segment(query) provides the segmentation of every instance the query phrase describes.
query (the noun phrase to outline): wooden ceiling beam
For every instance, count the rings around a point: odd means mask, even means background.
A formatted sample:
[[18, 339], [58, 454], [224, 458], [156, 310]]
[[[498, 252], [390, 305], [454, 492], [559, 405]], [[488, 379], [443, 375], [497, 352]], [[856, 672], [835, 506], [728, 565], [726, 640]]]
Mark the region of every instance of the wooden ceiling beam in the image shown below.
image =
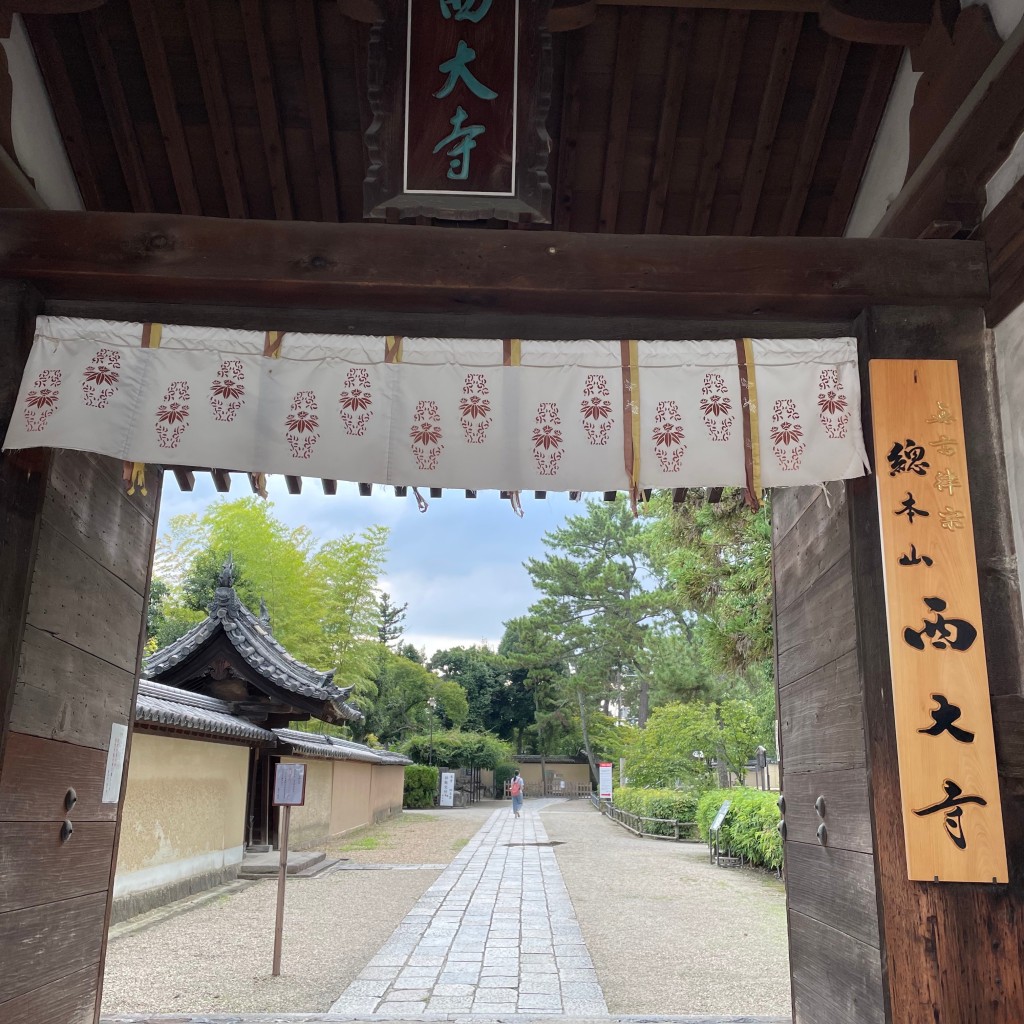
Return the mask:
[[1009, 154], [1024, 129], [1024, 24], [1023, 20], [1003, 44], [997, 55], [906, 182], [873, 232], [876, 237], [919, 237], [933, 222], [959, 218], [947, 216], [952, 181], [960, 199], [967, 192], [983, 197], [985, 184]]
[[731, 11], [727, 17], [711, 104], [706, 125], [698, 182], [692, 210], [689, 234], [694, 235], [706, 234], [709, 223], [737, 84], [742, 64], [743, 47], [749, 21], [749, 11]]
[[823, 233], [830, 236], [843, 234], [851, 213], [872, 148], [904, 51], [896, 47], [879, 47], [875, 49], [870, 71], [838, 181], [833, 191]]
[[285, 480], [287, 489], [290, 494], [300, 494], [302, 490], [302, 477], [298, 476], [286, 475]]
[[295, 12], [303, 66], [310, 126], [318, 184], [322, 221], [339, 221], [339, 203], [330, 125], [325, 93], [320, 46], [320, 35], [317, 18], [317, 0], [296, 0]]
[[180, 490], [184, 492], [193, 492], [195, 484], [195, 475], [193, 471], [187, 468], [175, 466], [171, 468]]
[[244, 221], [162, 214], [106, 214], [44, 210], [7, 210], [0, 238], [0, 278], [35, 281], [46, 298], [276, 307], [378, 309], [397, 315], [410, 310], [425, 315], [486, 307], [490, 315], [587, 316], [752, 317], [757, 320], [847, 319], [868, 305], [974, 305], [989, 299], [985, 246], [971, 242], [804, 238], [756, 238], [578, 234], [522, 231], [467, 231], [445, 227], [395, 232], [379, 225]]
[[215, 488], [218, 493], [229, 493], [231, 486], [231, 479], [230, 472], [222, 469], [210, 469], [209, 471], [214, 484]]
[[26, 15], [24, 20], [60, 131], [63, 144], [76, 179], [84, 208], [99, 212], [105, 207], [91, 153], [89, 139], [63, 54], [53, 34], [53, 19], [46, 17]]
[[325, 478], [321, 480], [322, 489], [325, 495], [332, 496], [337, 494], [338, 484], [337, 480]]
[[982, 227], [989, 254], [989, 263], [992, 280], [992, 298], [986, 309], [986, 316], [989, 326], [995, 326], [1024, 302], [1024, 179], [1020, 179], [1006, 194], [984, 220]]
[[241, 10], [253, 84], [276, 217], [280, 220], [293, 220], [293, 208], [284, 156], [284, 148], [273, 82], [273, 73], [267, 46], [267, 38], [260, 0], [240, 0]]
[[823, 8], [825, 0], [597, 0], [598, 5], [628, 7], [636, 6], [647, 7], [693, 8], [703, 9], [756, 11], [779, 12], [818, 12]]
[[601, 195], [598, 231], [615, 233], [628, 135], [629, 119], [634, 83], [639, 56], [639, 36], [644, 11], [632, 7], [621, 14], [619, 20], [610, 112]]
[[79, 21], [96, 78], [127, 189], [135, 212], [149, 212], [155, 209], [147, 171], [143, 161], [131, 114], [118, 71], [117, 62], [104, 27], [100, 21], [102, 10], [79, 15]]
[[832, 36], [850, 41], [876, 45], [915, 46], [924, 38], [932, 19], [934, 0], [823, 0], [819, 17], [821, 28]]
[[669, 40], [665, 82], [649, 190], [644, 230], [648, 233], [657, 233], [661, 230], [676, 147], [679, 123], [695, 17], [691, 10], [679, 9], [674, 14]]
[[807, 117], [802, 128], [803, 135], [792, 177], [789, 195], [776, 234], [782, 236], [797, 234], [832, 111], [842, 78], [851, 44], [845, 40], [830, 38], [818, 77], [814, 97]]
[[562, 82], [562, 108], [559, 134], [553, 218], [553, 228], [558, 231], [571, 231], [576, 160], [578, 144], [582, 78], [581, 61], [583, 46], [583, 35], [573, 32], [565, 38], [565, 57]]
[[200, 81], [227, 210], [230, 217], [243, 218], [248, 217], [248, 206], [242, 184], [242, 173], [229, 101], [224, 81], [223, 72], [216, 44], [212, 19], [207, 0], [184, 0], [190, 36], [199, 72]]
[[747, 163], [739, 206], [733, 228], [733, 235], [748, 235], [752, 233], [777, 130], [793, 67], [804, 19], [802, 14], [789, 14], [780, 19], [769, 68], [767, 83], [762, 99], [754, 141]]
[[131, 11], [144, 61], [155, 109], [163, 138], [181, 213], [199, 215], [202, 209], [190, 155], [177, 103], [171, 74], [153, 0], [130, 0]]

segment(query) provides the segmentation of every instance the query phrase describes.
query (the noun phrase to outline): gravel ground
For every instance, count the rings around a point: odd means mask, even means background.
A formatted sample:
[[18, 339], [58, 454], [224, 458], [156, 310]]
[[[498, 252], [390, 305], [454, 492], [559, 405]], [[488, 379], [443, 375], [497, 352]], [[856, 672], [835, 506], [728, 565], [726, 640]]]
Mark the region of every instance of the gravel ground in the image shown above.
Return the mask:
[[[318, 878], [287, 880], [282, 975], [271, 977], [276, 880], [259, 881], [208, 899], [194, 899], [149, 915], [147, 922], [129, 922], [112, 930], [108, 948], [103, 999], [103, 1013], [298, 1012], [325, 1011], [381, 947], [441, 871], [436, 869], [334, 871]], [[338, 847], [356, 845], [368, 835], [377, 841], [374, 849], [334, 851], [329, 855], [350, 858], [352, 862], [403, 864], [448, 863], [498, 804], [485, 804], [442, 812], [411, 812], [348, 837]]]
[[400, 817], [361, 830], [323, 848], [329, 857], [342, 858], [353, 863], [396, 864], [447, 864], [479, 829], [495, 809], [503, 805], [498, 801], [486, 801], [470, 807], [428, 811], [405, 811]]
[[545, 809], [540, 816], [551, 839], [566, 844], [556, 847], [556, 855], [611, 1014], [695, 1014], [700, 1013], [789, 1015], [791, 1011], [784, 885], [769, 874], [747, 870], [719, 868], [709, 864], [705, 846], [637, 838], [601, 815], [585, 800]]

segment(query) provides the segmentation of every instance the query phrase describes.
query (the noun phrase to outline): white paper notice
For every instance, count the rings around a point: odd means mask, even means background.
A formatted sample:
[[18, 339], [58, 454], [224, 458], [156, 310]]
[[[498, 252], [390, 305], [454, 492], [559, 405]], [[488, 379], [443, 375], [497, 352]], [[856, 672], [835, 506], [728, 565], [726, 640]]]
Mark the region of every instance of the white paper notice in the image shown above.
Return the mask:
[[454, 773], [441, 773], [440, 806], [445, 807], [452, 807], [454, 803], [455, 779]]
[[101, 799], [101, 803], [117, 803], [119, 799], [123, 772], [128, 730], [127, 725], [119, 723], [112, 723]]

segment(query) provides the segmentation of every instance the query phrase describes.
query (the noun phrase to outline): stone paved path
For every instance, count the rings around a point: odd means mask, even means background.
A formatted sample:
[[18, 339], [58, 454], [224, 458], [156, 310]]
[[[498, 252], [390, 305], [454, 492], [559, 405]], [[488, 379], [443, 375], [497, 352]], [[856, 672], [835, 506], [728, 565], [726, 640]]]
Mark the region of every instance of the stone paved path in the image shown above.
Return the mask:
[[330, 1009], [332, 1013], [395, 1018], [431, 1014], [484, 1014], [488, 1016], [566, 1014], [581, 1016], [605, 1015], [608, 1011], [552, 847], [536, 845], [550, 841], [537, 813], [546, 801], [533, 801], [518, 820], [506, 809], [496, 811], [413, 908], [373, 959]]

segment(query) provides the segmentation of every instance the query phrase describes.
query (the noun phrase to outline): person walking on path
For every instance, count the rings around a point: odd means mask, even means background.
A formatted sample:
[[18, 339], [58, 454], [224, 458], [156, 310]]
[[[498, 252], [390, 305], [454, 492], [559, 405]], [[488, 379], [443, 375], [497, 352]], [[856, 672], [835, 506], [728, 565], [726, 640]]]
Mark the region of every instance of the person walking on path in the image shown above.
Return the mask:
[[512, 809], [515, 817], [519, 819], [523, 801], [524, 783], [517, 769], [510, 781], [509, 787], [509, 791], [512, 801]]

